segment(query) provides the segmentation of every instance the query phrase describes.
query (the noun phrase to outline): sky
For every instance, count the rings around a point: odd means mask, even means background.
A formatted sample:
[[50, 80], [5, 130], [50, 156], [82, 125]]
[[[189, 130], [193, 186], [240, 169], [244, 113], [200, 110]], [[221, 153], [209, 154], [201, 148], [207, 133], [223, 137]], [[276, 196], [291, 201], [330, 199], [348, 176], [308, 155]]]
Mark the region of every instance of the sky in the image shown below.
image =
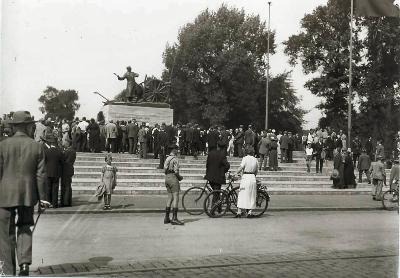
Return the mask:
[[[96, 91], [111, 99], [126, 87], [126, 82], [118, 81], [113, 73], [123, 74], [127, 65], [140, 75], [136, 82], [142, 82], [146, 74], [160, 77], [163, 69], [162, 55], [167, 43], [172, 44], [176, 42], [179, 29], [187, 23], [192, 22], [200, 12], [206, 9], [216, 10], [224, 3], [230, 7], [243, 8], [246, 13], [258, 15], [267, 22], [268, 16], [268, 1], [261, 0], [103, 0], [1, 0], [1, 74], [0, 115], [17, 110], [28, 110], [37, 118], [41, 118], [38, 99], [46, 86], [52, 86], [58, 89], [74, 89], [78, 91], [80, 107], [75, 116], [95, 117], [102, 106], [102, 98], [92, 93]], [[271, 0], [271, 29], [276, 31], [277, 53], [271, 56], [270, 60], [272, 76], [291, 69], [294, 88], [302, 99], [300, 106], [310, 111], [305, 117], [305, 129], [315, 127], [322, 113], [314, 107], [321, 101], [302, 86], [311, 77], [303, 75], [301, 65], [292, 68], [283, 52], [282, 42], [286, 40], [292, 35], [300, 32], [300, 21], [306, 13], [310, 13], [319, 5], [326, 4], [327, 0]]]

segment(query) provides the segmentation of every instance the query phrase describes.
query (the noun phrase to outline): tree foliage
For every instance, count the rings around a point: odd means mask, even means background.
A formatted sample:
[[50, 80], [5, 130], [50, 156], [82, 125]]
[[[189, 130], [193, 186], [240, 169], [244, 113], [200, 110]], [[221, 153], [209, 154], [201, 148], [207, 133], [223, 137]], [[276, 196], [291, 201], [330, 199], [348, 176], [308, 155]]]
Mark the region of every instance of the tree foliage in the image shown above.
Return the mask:
[[[392, 149], [394, 135], [399, 129], [400, 105], [400, 94], [399, 90], [400, 70], [400, 18], [382, 17], [378, 18], [355, 18], [353, 58], [353, 99], [358, 99], [359, 111], [352, 111], [353, 123], [353, 132], [364, 137], [371, 136], [376, 139], [383, 139], [387, 149]], [[300, 60], [305, 74], [314, 74], [305, 86], [315, 95], [323, 97], [324, 101], [319, 106], [325, 113], [327, 117], [320, 119], [320, 126], [330, 126], [334, 128], [346, 129], [347, 119], [347, 104], [349, 64], [350, 1], [344, 0], [329, 0], [327, 5], [318, 7], [310, 14], [305, 15], [301, 22], [302, 30], [299, 34], [291, 36], [285, 43], [285, 53], [289, 56], [291, 64], [295, 64]]]
[[365, 18], [362, 23], [367, 30], [367, 34], [364, 41], [365, 49], [365, 63], [360, 88], [358, 92], [360, 100], [360, 112], [355, 121], [359, 133], [365, 136], [369, 135], [375, 138], [384, 140], [384, 145], [387, 150], [393, 149], [394, 145], [394, 138], [397, 131], [400, 130], [400, 72], [400, 18], [393, 18], [386, 17], [382, 18]]
[[[346, 127], [347, 117], [348, 76], [349, 72], [350, 12], [350, 1], [346, 0], [329, 0], [327, 5], [318, 7], [310, 14], [306, 14], [301, 21], [301, 32], [296, 35], [292, 35], [285, 43], [285, 52], [289, 57], [289, 61], [293, 66], [300, 61], [305, 74], [313, 74], [311, 78], [306, 82], [305, 86], [313, 94], [324, 99], [317, 107], [325, 112], [327, 119], [322, 121], [331, 123], [334, 128], [342, 129]], [[360, 27], [354, 28], [353, 48], [353, 89], [356, 91], [359, 84], [360, 74], [361, 51], [362, 45], [359, 37]]]
[[76, 102], [78, 101], [78, 93], [74, 90], [59, 90], [53, 87], [48, 86], [43, 92], [38, 100], [42, 105], [39, 109], [43, 114], [46, 113], [46, 117], [73, 120], [75, 113], [79, 108], [80, 104]]
[[[179, 33], [177, 43], [165, 46], [164, 59], [165, 68], [162, 79], [171, 82], [171, 102], [175, 113], [174, 118], [180, 122], [195, 121], [204, 125], [224, 123], [228, 126], [237, 126], [241, 124], [253, 123], [260, 127], [264, 127], [265, 111], [265, 78], [267, 46], [267, 37], [268, 33], [265, 24], [258, 16], [246, 15], [244, 11], [222, 5], [217, 11], [204, 10], [193, 23], [189, 23], [182, 27]], [[271, 81], [271, 103], [283, 97], [282, 103], [291, 102], [284, 107], [273, 107], [270, 125], [272, 126], [278, 123], [273, 120], [281, 120], [277, 113], [288, 112], [288, 122], [302, 121], [302, 110], [295, 108], [298, 101], [288, 79], [287, 73], [278, 76], [276, 80]], [[274, 54], [274, 31], [270, 37], [270, 51]], [[301, 112], [293, 116], [291, 112]]]

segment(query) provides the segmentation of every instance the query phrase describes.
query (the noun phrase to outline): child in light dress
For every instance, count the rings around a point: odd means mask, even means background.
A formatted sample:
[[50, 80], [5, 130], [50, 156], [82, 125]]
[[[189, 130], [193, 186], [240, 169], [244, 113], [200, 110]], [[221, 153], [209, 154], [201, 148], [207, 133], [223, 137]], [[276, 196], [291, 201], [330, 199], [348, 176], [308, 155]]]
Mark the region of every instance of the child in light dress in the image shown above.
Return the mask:
[[116, 175], [117, 171], [118, 171], [116, 167], [112, 165], [112, 156], [108, 153], [105, 158], [106, 165], [102, 167], [101, 175], [101, 179], [100, 184], [97, 189], [96, 192], [95, 197], [96, 195], [100, 201], [103, 197], [104, 199], [104, 210], [110, 210], [111, 208], [111, 196], [116, 186], [117, 181]]

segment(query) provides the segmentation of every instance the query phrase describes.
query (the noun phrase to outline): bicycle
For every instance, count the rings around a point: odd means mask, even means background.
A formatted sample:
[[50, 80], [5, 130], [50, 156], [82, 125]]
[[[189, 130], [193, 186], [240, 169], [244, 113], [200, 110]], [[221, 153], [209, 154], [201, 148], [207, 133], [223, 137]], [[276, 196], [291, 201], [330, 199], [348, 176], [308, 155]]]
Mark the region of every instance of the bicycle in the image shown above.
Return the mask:
[[200, 215], [204, 213], [203, 205], [204, 203], [205, 198], [209, 192], [210, 192], [214, 191], [207, 180], [204, 186], [204, 187], [195, 186], [191, 187], [185, 191], [182, 197], [182, 206], [185, 212], [191, 215]]
[[[238, 196], [239, 186], [233, 188], [233, 183], [236, 179], [236, 177], [232, 176], [230, 172], [228, 172], [228, 185], [225, 189], [219, 190], [215, 190], [208, 193], [204, 202], [204, 210], [209, 217], [216, 218], [224, 216], [228, 209], [231, 213], [236, 214], [237, 210], [237, 202]], [[260, 181], [257, 181], [257, 189], [256, 204], [256, 208], [252, 210], [252, 214], [256, 217], [262, 216], [267, 209], [270, 199], [269, 195], [267, 191], [267, 187], [262, 185]]]
[[382, 201], [383, 209], [391, 211], [393, 210], [397, 210], [399, 213], [399, 185], [398, 181], [396, 182], [397, 186], [395, 188], [391, 189], [388, 190], [383, 193]]

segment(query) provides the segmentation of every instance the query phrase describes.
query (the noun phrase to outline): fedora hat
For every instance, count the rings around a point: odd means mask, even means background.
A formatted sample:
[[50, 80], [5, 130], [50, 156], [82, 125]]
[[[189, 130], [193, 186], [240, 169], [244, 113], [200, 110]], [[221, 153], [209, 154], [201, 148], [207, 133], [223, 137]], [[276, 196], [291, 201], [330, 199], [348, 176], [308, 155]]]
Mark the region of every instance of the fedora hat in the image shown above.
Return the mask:
[[24, 124], [33, 123], [35, 122], [29, 111], [17, 111], [13, 113], [13, 116], [11, 121], [9, 121], [9, 124]]

